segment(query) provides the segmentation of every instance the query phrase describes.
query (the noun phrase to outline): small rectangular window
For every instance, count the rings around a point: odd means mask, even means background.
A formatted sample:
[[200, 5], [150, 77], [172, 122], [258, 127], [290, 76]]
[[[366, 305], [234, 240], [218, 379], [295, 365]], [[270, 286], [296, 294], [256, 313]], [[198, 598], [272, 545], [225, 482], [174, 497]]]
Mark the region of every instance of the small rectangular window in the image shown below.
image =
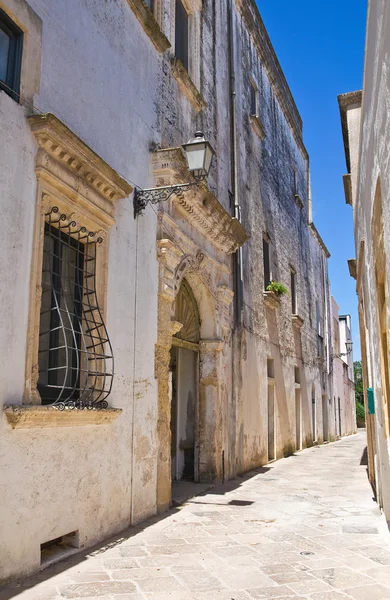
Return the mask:
[[270, 265], [270, 251], [269, 244], [264, 238], [263, 240], [263, 261], [264, 283], [264, 289], [266, 290], [271, 280]]
[[294, 165], [293, 170], [293, 178], [294, 194], [297, 195], [298, 193], [298, 176], [297, 169]]
[[270, 378], [274, 378], [274, 359], [267, 359], [267, 376]]
[[188, 56], [189, 34], [189, 19], [188, 14], [181, 0], [176, 0], [175, 27], [175, 54], [176, 58], [180, 59], [187, 72], [189, 65]]
[[22, 54], [23, 33], [0, 8], [0, 88], [13, 98], [14, 100], [19, 101], [21, 63]]
[[256, 87], [252, 81], [251, 80], [250, 89], [250, 104], [251, 116], [258, 116], [258, 104], [257, 100], [258, 92]]
[[292, 305], [292, 314], [295, 315], [297, 314], [297, 309], [296, 288], [296, 274], [295, 270], [291, 269], [291, 280], [290, 289]]

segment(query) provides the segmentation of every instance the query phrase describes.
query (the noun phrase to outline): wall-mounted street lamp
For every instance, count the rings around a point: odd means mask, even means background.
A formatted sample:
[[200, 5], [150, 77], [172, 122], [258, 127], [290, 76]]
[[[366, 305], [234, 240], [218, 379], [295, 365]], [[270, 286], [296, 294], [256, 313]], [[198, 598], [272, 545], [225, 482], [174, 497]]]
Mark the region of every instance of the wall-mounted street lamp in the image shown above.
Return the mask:
[[143, 189], [135, 188], [134, 193], [134, 217], [142, 213], [148, 203], [156, 204], [162, 201], [168, 200], [173, 195], [180, 195], [188, 189], [199, 185], [205, 180], [209, 173], [213, 157], [215, 153], [210, 143], [204, 137], [203, 132], [197, 131], [194, 138], [182, 146], [186, 158], [189, 171], [193, 174], [194, 181], [189, 183]]

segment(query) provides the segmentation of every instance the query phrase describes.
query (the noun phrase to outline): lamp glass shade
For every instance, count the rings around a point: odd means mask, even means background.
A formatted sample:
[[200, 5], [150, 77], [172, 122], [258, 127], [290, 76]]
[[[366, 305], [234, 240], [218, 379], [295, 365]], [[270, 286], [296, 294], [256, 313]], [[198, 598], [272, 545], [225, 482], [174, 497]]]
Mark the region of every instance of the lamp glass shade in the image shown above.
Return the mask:
[[202, 133], [197, 132], [194, 138], [182, 146], [186, 156], [189, 171], [201, 175], [208, 175], [211, 165], [212, 159], [214, 155], [214, 150], [208, 141], [206, 141]]

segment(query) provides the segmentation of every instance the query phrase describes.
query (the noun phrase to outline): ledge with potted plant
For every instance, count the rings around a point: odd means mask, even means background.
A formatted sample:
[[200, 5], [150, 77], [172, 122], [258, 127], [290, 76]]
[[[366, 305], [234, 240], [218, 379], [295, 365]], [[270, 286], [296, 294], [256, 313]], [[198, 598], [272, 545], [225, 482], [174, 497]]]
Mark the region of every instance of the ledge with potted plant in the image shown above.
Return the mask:
[[287, 288], [282, 284], [278, 282], [272, 280], [266, 287], [265, 291], [263, 293], [264, 299], [266, 304], [271, 308], [276, 309], [280, 304], [280, 299], [282, 295], [289, 294]]

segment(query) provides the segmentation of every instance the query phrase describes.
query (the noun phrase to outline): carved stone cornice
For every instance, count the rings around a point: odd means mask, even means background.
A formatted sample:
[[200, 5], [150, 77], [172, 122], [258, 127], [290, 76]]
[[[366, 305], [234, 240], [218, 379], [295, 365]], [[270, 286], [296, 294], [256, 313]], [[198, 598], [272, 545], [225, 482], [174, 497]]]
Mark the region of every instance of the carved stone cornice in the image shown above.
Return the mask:
[[82, 194], [86, 187], [91, 189], [102, 199], [111, 203], [130, 195], [133, 188], [112, 168], [56, 117], [52, 114], [48, 113], [43, 115], [33, 115], [28, 118], [29, 124], [38, 144], [39, 148], [43, 150], [44, 154], [37, 157], [37, 176], [39, 177], [41, 171], [46, 169], [50, 170], [50, 166], [54, 164], [67, 171], [68, 175], [61, 178], [71, 187], [76, 187], [77, 192], [79, 188]]
[[[250, 236], [240, 222], [226, 211], [214, 195], [204, 183], [198, 187], [186, 192], [181, 196], [172, 198], [173, 204], [191, 224], [200, 233], [218, 249], [230, 254], [234, 252], [248, 240]], [[171, 148], [154, 152], [152, 156], [152, 164], [157, 186], [185, 183], [191, 177], [187, 169], [186, 163], [180, 148]]]

